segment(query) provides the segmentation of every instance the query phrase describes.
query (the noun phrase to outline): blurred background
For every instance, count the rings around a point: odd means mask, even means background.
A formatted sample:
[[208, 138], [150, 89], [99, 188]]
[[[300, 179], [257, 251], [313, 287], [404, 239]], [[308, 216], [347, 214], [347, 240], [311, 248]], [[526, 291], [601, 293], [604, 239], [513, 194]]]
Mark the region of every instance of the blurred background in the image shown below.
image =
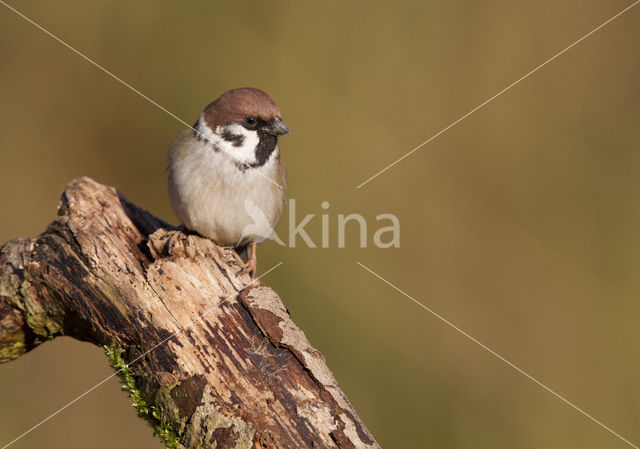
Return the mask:
[[[229, 88], [244, 86], [261, 87], [276, 100], [292, 133], [280, 145], [289, 173], [288, 197], [296, 199], [297, 215], [316, 214], [306, 231], [320, 244], [320, 213], [330, 214], [331, 248], [281, 247], [271, 241], [259, 249], [259, 271], [286, 262], [263, 280], [277, 291], [313, 345], [320, 350], [367, 427], [384, 448], [623, 448], [627, 445], [358, 266], [358, 260], [636, 444], [640, 444], [640, 235], [640, 126], [640, 5], [632, 10], [362, 188], [356, 186], [630, 4], [631, 0], [438, 1], [369, 2], [195, 2], [95, 0], [91, 2], [26, 0], [11, 5], [190, 124], [205, 105]], [[58, 197], [69, 180], [85, 175], [118, 188], [129, 200], [175, 224], [166, 192], [166, 149], [183, 126], [6, 8], [0, 5], [0, 241], [38, 235], [55, 216]], [[0, 442], [2, 446], [113, 372], [100, 348], [61, 337], [0, 368]], [[14, 444], [11, 448], [161, 448], [161, 444], [135, 412], [114, 378]], [[377, 249], [372, 244], [376, 214], [394, 213], [401, 222], [401, 248]], [[336, 233], [339, 213], [361, 213], [369, 222], [369, 246], [361, 249], [355, 227], [347, 236], [347, 248], [338, 249]], [[288, 235], [287, 215], [277, 232]]]

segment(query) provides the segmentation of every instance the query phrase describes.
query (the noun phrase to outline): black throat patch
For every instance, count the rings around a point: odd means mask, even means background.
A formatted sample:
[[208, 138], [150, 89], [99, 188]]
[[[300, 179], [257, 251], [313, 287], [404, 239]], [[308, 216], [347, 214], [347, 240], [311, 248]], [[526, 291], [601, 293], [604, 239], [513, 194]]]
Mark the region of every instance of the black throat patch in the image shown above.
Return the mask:
[[257, 146], [255, 151], [256, 161], [252, 166], [261, 166], [265, 164], [269, 159], [271, 155], [276, 148], [277, 144], [277, 136], [272, 135], [259, 131], [258, 134], [259, 138], [259, 142]]
[[[257, 132], [259, 140], [258, 144], [255, 149], [255, 155], [256, 161], [251, 163], [236, 162], [235, 164], [238, 169], [244, 172], [249, 168], [257, 168], [262, 166], [267, 163], [275, 149], [276, 151], [278, 137], [262, 130], [267, 124], [267, 122], [258, 118], [255, 124], [250, 127], [245, 125], [245, 128]], [[221, 138], [233, 143], [233, 147], [240, 147], [244, 142], [244, 136], [235, 134], [225, 130]]]
[[250, 168], [257, 168], [265, 165], [270, 158], [272, 154], [277, 147], [277, 137], [269, 134], [258, 131], [259, 142], [255, 149], [256, 162], [246, 163], [238, 161], [235, 162], [236, 167], [243, 172]]
[[[257, 123], [252, 128], [244, 127], [250, 130], [257, 132], [259, 140], [258, 144], [255, 149], [255, 162], [247, 163], [241, 162], [236, 160], [234, 163], [239, 170], [243, 172], [250, 168], [257, 168], [266, 164], [277, 147], [277, 143], [278, 137], [259, 129], [265, 126], [267, 122], [257, 119]], [[243, 145], [245, 141], [245, 136], [234, 133], [228, 129], [225, 129], [220, 137], [224, 140], [231, 143], [233, 147], [239, 147]], [[221, 149], [203, 136], [202, 131], [202, 119], [198, 119], [193, 127], [194, 132], [193, 135], [197, 140], [203, 141], [207, 141], [211, 144], [214, 151], [218, 153]]]

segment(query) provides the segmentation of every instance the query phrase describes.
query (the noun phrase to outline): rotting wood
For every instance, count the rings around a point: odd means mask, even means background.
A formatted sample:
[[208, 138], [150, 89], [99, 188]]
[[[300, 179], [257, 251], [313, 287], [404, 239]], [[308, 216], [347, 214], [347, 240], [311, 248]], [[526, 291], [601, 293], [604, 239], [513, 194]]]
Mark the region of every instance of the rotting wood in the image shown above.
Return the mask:
[[177, 230], [126, 200], [115, 189], [81, 177], [65, 188], [58, 209], [58, 216], [37, 239], [13, 239], [0, 248], [0, 361], [6, 362], [61, 334], [98, 345], [122, 348], [122, 360], [132, 361], [163, 341], [169, 339], [131, 365], [136, 387], [144, 400], [156, 408], [162, 422], [169, 425], [183, 448], [379, 448], [356, 414], [322, 357], [294, 323], [275, 291], [239, 272], [241, 261], [233, 250], [216, 246], [211, 240]]

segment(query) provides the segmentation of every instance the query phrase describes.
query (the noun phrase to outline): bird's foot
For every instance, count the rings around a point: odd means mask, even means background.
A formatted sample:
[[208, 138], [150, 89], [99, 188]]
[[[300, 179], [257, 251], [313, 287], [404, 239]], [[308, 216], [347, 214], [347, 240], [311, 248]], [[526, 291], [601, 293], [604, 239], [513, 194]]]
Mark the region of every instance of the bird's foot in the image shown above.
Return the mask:
[[249, 273], [252, 278], [256, 276], [255, 275], [257, 270], [257, 261], [255, 257], [249, 257], [249, 258], [242, 268], [239, 272], [239, 274], [248, 273]]

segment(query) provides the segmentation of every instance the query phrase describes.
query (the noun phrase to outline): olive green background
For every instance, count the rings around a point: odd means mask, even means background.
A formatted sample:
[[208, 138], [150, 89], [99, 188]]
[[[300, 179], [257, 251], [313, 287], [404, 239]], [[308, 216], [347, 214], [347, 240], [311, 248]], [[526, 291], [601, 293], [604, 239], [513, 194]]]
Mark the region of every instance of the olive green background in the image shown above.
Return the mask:
[[[358, 260], [633, 442], [640, 444], [640, 203], [640, 6], [636, 7], [359, 190], [356, 186], [630, 4], [626, 1], [532, 1], [284, 2], [64, 1], [12, 1], [13, 6], [190, 124], [205, 105], [230, 87], [261, 87], [276, 100], [292, 133], [279, 144], [289, 171], [288, 197], [297, 199], [297, 215], [317, 214], [306, 230], [319, 245], [321, 201], [330, 201], [331, 248], [281, 247], [271, 241], [258, 249], [259, 270], [263, 272], [283, 259], [286, 263], [263, 279], [280, 294], [296, 322], [325, 358], [366, 425], [384, 448], [623, 448], [629, 446], [355, 264]], [[59, 195], [68, 181], [83, 174], [118, 188], [126, 197], [162, 218], [175, 223], [166, 192], [166, 148], [184, 126], [0, 4], [0, 241], [39, 234], [54, 216]], [[5, 444], [111, 373], [101, 349], [62, 337], [0, 368], [0, 446]], [[160, 448], [160, 443], [134, 412], [114, 378], [11, 446], [17, 448]], [[370, 247], [380, 213], [395, 213], [401, 222], [401, 247], [393, 250]], [[369, 248], [359, 248], [355, 226], [348, 232], [346, 249], [336, 247], [337, 214], [360, 213], [368, 219]], [[277, 230], [287, 241], [287, 215]]]

